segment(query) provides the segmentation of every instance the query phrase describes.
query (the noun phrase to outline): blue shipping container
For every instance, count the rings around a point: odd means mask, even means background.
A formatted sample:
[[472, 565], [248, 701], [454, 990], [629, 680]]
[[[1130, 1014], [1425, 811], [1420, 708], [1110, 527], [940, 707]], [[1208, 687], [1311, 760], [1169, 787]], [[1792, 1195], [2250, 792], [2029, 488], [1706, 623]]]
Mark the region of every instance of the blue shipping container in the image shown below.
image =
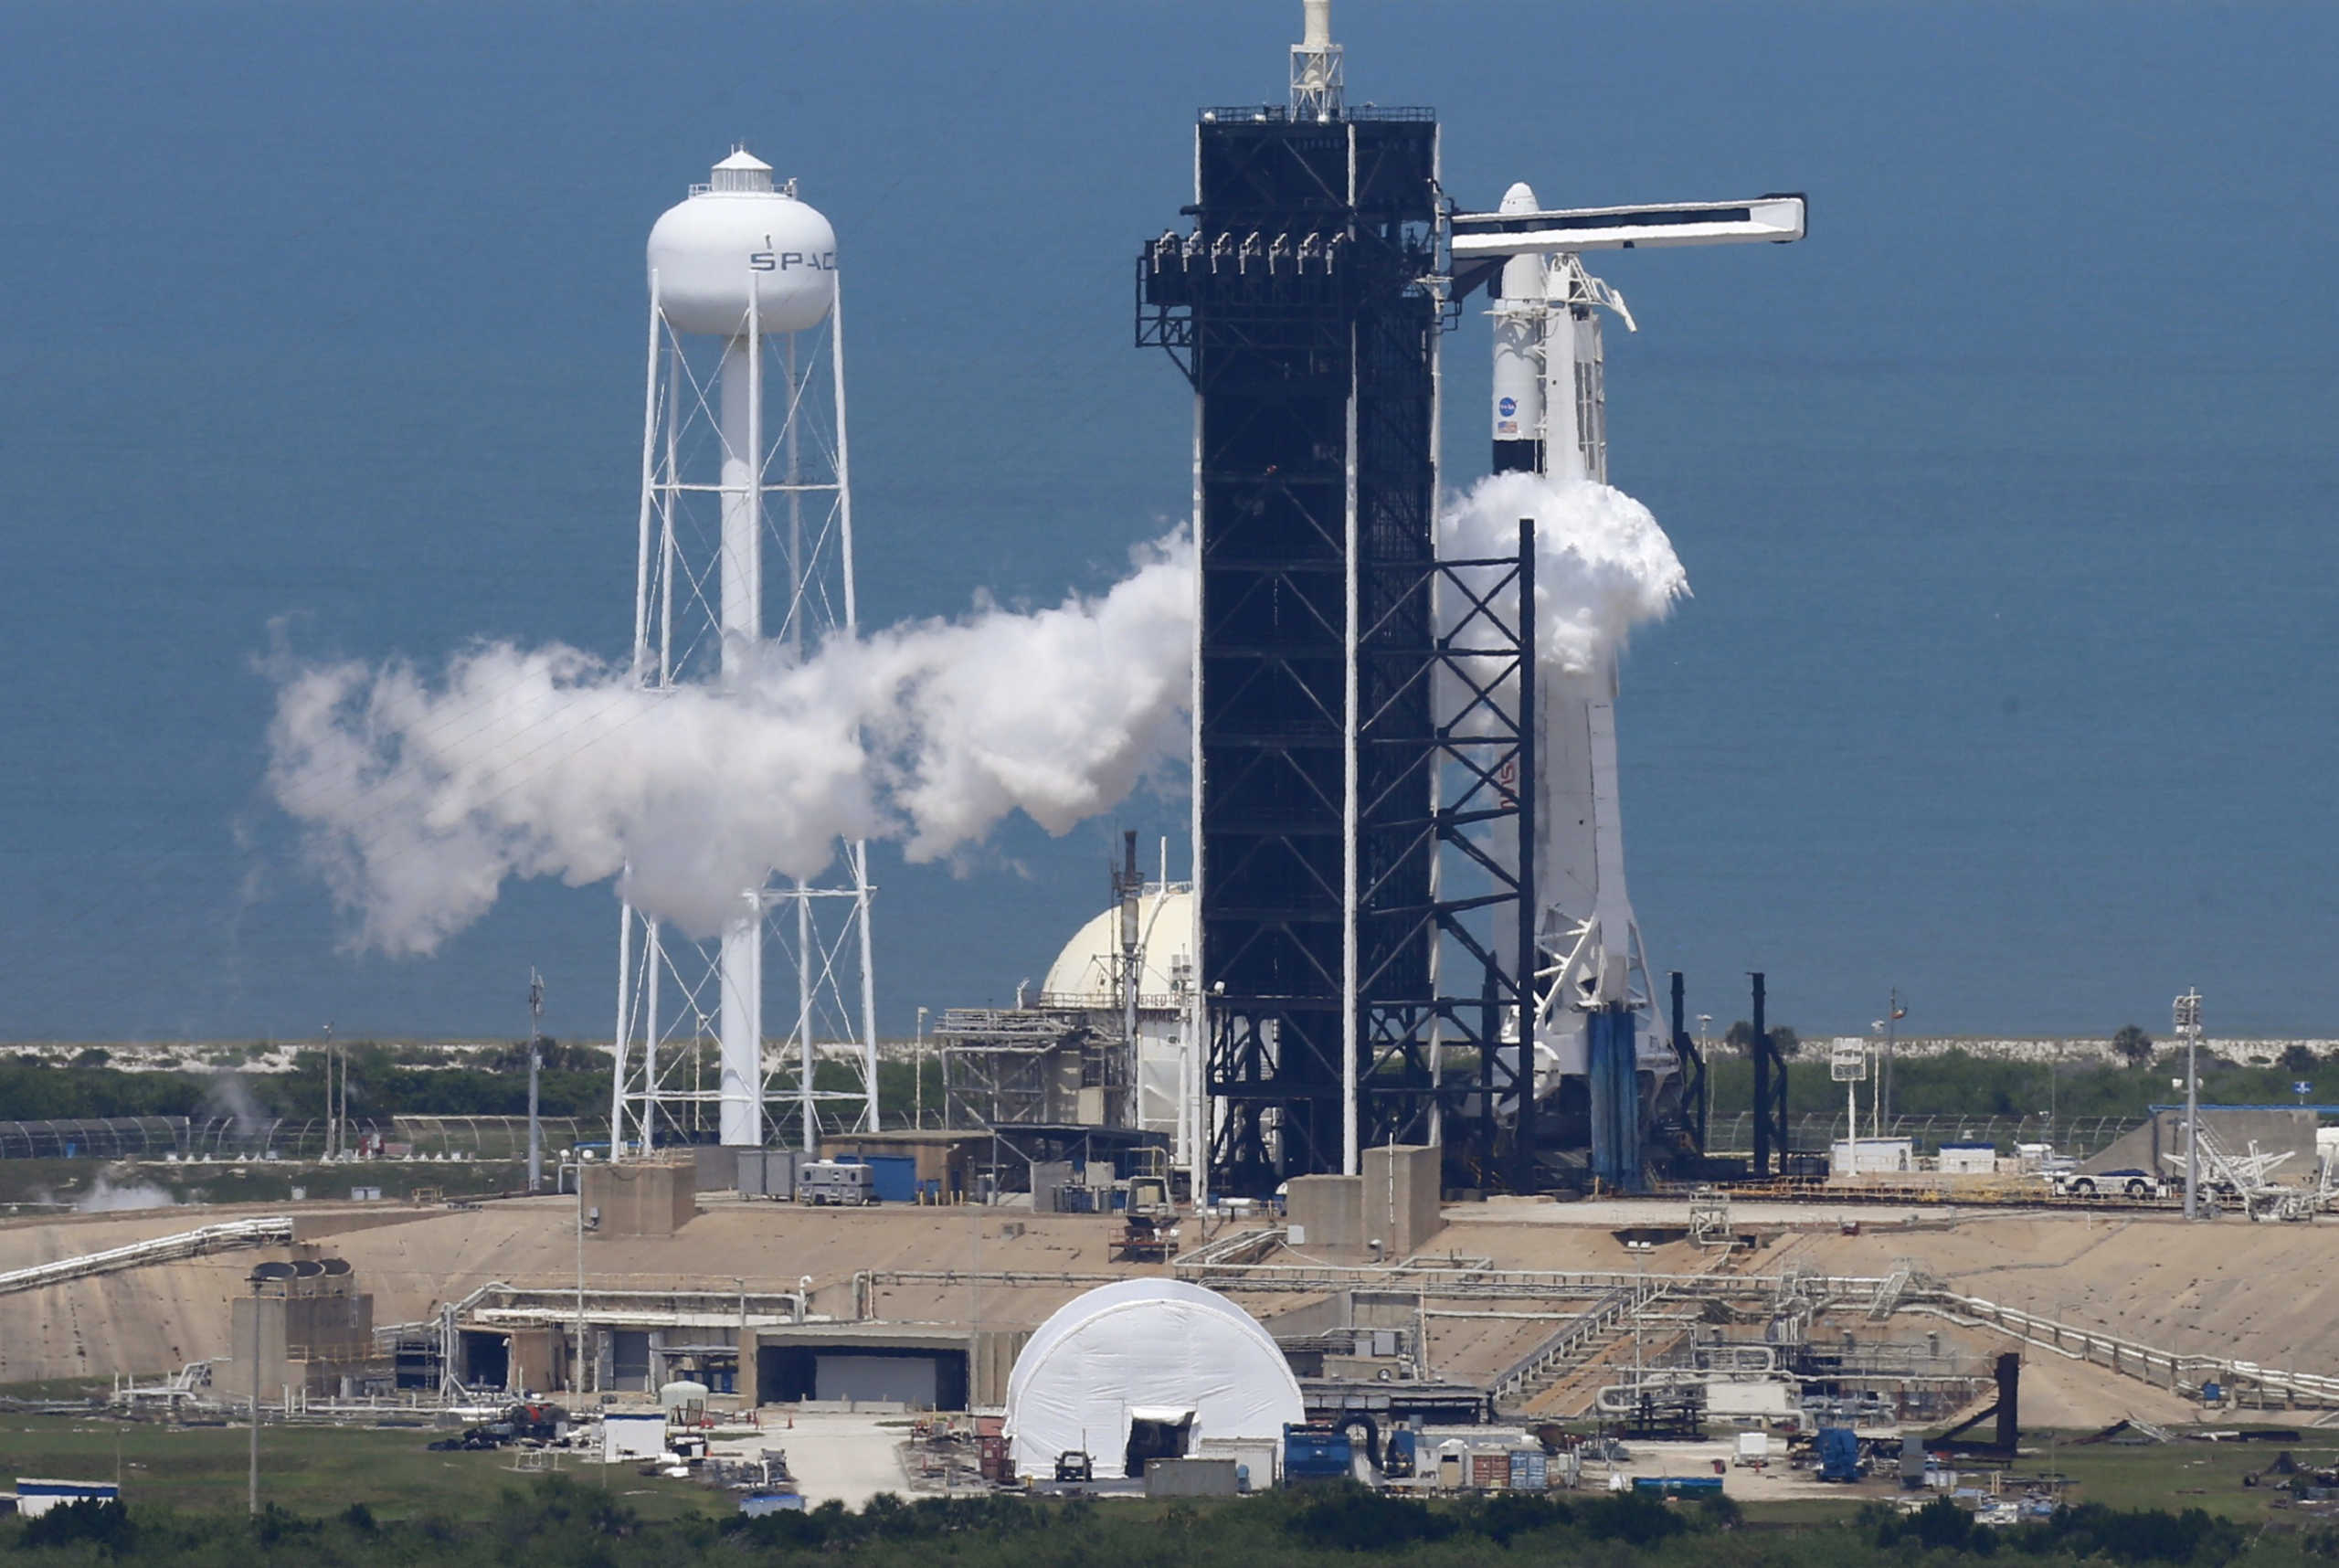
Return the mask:
[[1509, 1487], [1513, 1489], [1543, 1490], [1548, 1485], [1548, 1457], [1540, 1449], [1512, 1450], [1509, 1455]]
[[868, 1166], [871, 1170], [874, 1194], [879, 1202], [910, 1203], [917, 1201], [916, 1158], [909, 1156], [854, 1155], [847, 1158], [852, 1161]]
[[1635, 1491], [1654, 1492], [1668, 1496], [1720, 1495], [1723, 1489], [1723, 1478], [1718, 1476], [1689, 1476], [1686, 1477], [1639, 1477], [1634, 1478], [1633, 1487]]

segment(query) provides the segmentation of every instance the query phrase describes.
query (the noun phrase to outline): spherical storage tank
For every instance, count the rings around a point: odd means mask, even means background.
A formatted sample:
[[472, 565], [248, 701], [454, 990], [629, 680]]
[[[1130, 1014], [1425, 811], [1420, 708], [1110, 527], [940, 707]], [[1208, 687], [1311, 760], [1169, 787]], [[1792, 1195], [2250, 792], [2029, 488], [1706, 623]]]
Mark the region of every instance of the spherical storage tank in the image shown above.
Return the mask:
[[659, 217], [648, 240], [647, 260], [661, 311], [677, 331], [730, 337], [746, 334], [750, 299], [756, 303], [760, 334], [801, 332], [824, 321], [834, 302], [836, 288], [836, 241], [833, 228], [820, 212], [774, 185], [771, 165], [739, 149], [713, 168], [711, 182]]
[[1241, 1439], [1280, 1444], [1284, 1425], [1305, 1420], [1304, 1397], [1281, 1350], [1256, 1319], [1223, 1296], [1179, 1280], [1142, 1277], [1084, 1292], [1050, 1317], [1027, 1340], [1010, 1374], [1004, 1426], [1018, 1476], [1052, 1476], [1058, 1455], [1071, 1450], [1090, 1453], [1097, 1477], [1126, 1476], [1134, 1436], [1149, 1453], [1195, 1453], [1203, 1441]]

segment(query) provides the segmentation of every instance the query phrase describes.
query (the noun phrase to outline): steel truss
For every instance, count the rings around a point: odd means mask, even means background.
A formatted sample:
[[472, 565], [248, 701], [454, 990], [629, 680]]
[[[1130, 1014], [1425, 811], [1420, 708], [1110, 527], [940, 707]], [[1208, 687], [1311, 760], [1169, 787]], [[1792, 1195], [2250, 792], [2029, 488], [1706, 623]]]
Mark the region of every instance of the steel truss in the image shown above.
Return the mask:
[[[633, 648], [634, 680], [652, 693], [720, 682], [746, 643], [799, 659], [832, 634], [852, 635], [857, 622], [841, 297], [821, 329], [766, 335], [750, 315], [732, 340], [684, 335], [664, 318], [653, 281], [649, 326]], [[767, 1140], [766, 1103], [791, 1107], [787, 1139], [812, 1150], [821, 1133], [875, 1129], [879, 1110], [866, 843], [841, 840], [827, 874], [813, 881], [774, 877], [740, 893], [740, 914], [720, 938], [694, 939], [626, 903], [620, 909], [611, 1157], [691, 1139], [727, 1107], [752, 1143]], [[704, 1071], [706, 1049], [721, 1043], [725, 1015], [753, 1022], [737, 1046], [757, 1064], [751, 1075]], [[787, 1022], [785, 1032], [767, 1032], [762, 1022], [767, 1000]], [[732, 525], [743, 505], [749, 524], [743, 539]]]
[[1451, 867], [1434, 891], [1400, 894], [1382, 882], [1364, 889], [1368, 902], [1392, 927], [1388, 951], [1408, 952], [1418, 938], [1432, 942], [1441, 960], [1413, 996], [1390, 995], [1382, 970], [1366, 974], [1360, 991], [1369, 1061], [1362, 1087], [1371, 1142], [1442, 1143], [1449, 1170], [1473, 1185], [1525, 1190], [1537, 1186], [1531, 962], [1505, 964], [1494, 933], [1508, 921], [1520, 953], [1534, 954], [1534, 857], [1509, 865], [1490, 845], [1508, 830], [1533, 842], [1535, 694], [1533, 524], [1522, 519], [1519, 556], [1434, 561], [1403, 579], [1393, 570], [1381, 574], [1396, 602], [1436, 607], [1417, 682], [1435, 701], [1434, 721], [1416, 728], [1417, 704], [1392, 700], [1360, 716], [1360, 744], [1425, 757], [1438, 781], [1435, 802], [1417, 818], [1380, 821], [1403, 865], [1422, 848]]
[[[1522, 810], [1517, 779], [1502, 796], [1488, 779], [1532, 765], [1514, 716], [1494, 726], [1476, 707], [1496, 700], [1492, 675], [1462, 714], [1441, 723], [1436, 687], [1498, 624], [1515, 662], [1523, 630], [1515, 608], [1487, 613], [1518, 588], [1521, 562], [1439, 563], [1435, 557], [1435, 428], [1438, 334], [1452, 318], [1441, 278], [1436, 122], [1427, 110], [1368, 111], [1310, 120], [1248, 111], [1204, 111], [1197, 132], [1195, 228], [1148, 242], [1137, 261], [1137, 343], [1165, 349], [1194, 386], [1199, 613], [1195, 697], [1200, 973], [1214, 1181], [1221, 1191], [1262, 1193], [1290, 1175], [1357, 1170], [1363, 1142], [1460, 1133], [1473, 1171], [1491, 1171], [1498, 1101], [1527, 1101], [1512, 1086], [1532, 1046], [1515, 1022], [1523, 988], [1501, 970], [1484, 912], [1518, 893], [1440, 899], [1439, 856], [1455, 853], [1498, 872], [1471, 833], [1490, 817]], [[1440, 631], [1440, 598], [1459, 574], [1474, 578], [1456, 602], [1474, 607]], [[1495, 1085], [1469, 1130], [1445, 1118], [1480, 1085]], [[1448, 1049], [1476, 1056], [1449, 1083]], [[1461, 788], [1441, 806], [1442, 774], [1451, 769]], [[1461, 960], [1441, 981], [1443, 948]], [[1531, 694], [1531, 667], [1509, 679]]]

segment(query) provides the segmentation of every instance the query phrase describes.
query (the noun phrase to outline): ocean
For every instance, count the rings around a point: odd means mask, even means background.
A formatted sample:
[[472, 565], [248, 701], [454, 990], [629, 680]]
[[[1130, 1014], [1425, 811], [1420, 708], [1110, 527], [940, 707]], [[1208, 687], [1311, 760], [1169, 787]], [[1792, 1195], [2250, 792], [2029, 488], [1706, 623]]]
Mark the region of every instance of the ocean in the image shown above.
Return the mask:
[[[800, 180], [841, 237], [864, 620], [875, 623], [1103, 588], [1187, 509], [1190, 398], [1174, 368], [1130, 343], [1135, 248], [1182, 220], [1195, 105], [1279, 97], [1296, 4], [280, 6], [225, 0], [114, 13], [36, 3], [0, 14], [0, 263], [12, 302], [0, 334], [0, 579], [9, 586], [0, 781], [0, 1038], [518, 1034], [531, 965], [545, 972], [550, 1032], [606, 1038], [613, 1012], [615, 909], [609, 887], [524, 883], [428, 959], [361, 952], [262, 787], [273, 658], [436, 659], [490, 636], [620, 651], [630, 625], [647, 226], [737, 139]], [[1748, 969], [1769, 973], [1773, 1017], [1807, 1036], [1862, 1031], [1897, 985], [1926, 1034], [2164, 1031], [2169, 996], [2199, 985], [2213, 1036], [2334, 1033], [2334, 721], [2339, 323], [2322, 274], [2339, 221], [2322, 164], [2339, 130], [2324, 76], [2339, 22], [2320, 7], [1370, 6], [1340, 0], [1351, 99], [1438, 105], [1452, 193], [1489, 206], [1514, 177], [1568, 205], [1807, 190], [1812, 236], [1798, 247], [1600, 257], [1643, 330], [1608, 329], [1612, 472], [1672, 534], [1695, 596], [1632, 647], [1619, 707], [1630, 881], [1654, 964], [1688, 972], [1692, 1012], [1741, 1016]], [[880, 1025], [905, 1036], [918, 1006], [1005, 1001], [1106, 899], [1107, 860], [1126, 825], [1183, 863], [1184, 801], [1152, 791], [1057, 840], [1024, 822], [942, 866], [877, 850]], [[1475, 306], [1447, 342], [1446, 473], [1455, 486], [1483, 471], [1486, 327]]]

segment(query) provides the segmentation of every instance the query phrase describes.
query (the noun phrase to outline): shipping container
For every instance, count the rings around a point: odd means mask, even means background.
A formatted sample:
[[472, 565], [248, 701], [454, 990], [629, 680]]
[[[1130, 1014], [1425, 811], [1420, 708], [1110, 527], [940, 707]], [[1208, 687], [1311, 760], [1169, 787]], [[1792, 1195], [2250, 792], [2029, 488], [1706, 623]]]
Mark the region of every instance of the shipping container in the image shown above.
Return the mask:
[[743, 1196], [757, 1196], [789, 1201], [795, 1197], [796, 1173], [799, 1159], [798, 1151], [782, 1150], [743, 1150], [734, 1152], [736, 1188]]
[[1540, 1449], [1519, 1449], [1510, 1451], [1508, 1457], [1508, 1485], [1511, 1489], [1540, 1491], [1547, 1489], [1548, 1481], [1548, 1457]]
[[1500, 1450], [1486, 1451], [1473, 1451], [1470, 1457], [1471, 1487], [1482, 1490], [1498, 1490], [1508, 1487], [1509, 1477], [1509, 1458], [1508, 1454]]
[[851, 1158], [871, 1169], [875, 1197], [881, 1202], [914, 1203], [917, 1197], [916, 1161], [915, 1156], [861, 1154]]
[[1723, 1490], [1723, 1478], [1716, 1475], [1673, 1477], [1635, 1477], [1632, 1483], [1634, 1490], [1668, 1496], [1719, 1496]]

